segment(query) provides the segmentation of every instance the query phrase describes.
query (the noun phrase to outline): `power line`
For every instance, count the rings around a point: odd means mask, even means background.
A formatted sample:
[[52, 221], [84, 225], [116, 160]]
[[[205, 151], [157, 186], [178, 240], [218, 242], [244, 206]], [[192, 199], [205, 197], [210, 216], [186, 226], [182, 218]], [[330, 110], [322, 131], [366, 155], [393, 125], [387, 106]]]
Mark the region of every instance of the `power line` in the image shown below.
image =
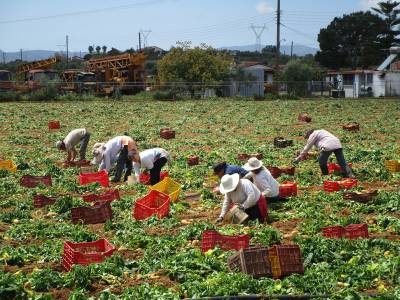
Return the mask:
[[102, 12], [106, 12], [115, 10], [119, 10], [133, 7], [138, 6], [143, 6], [157, 4], [157, 3], [165, 1], [166, 0], [149, 0], [151, 1], [147, 1], [130, 4], [97, 9], [80, 11], [75, 12], [52, 15], [37, 17], [23, 18], [19, 19], [9, 20], [0, 21], [0, 24], [6, 24], [23, 22], [43, 20], [56, 18], [73, 16], [80, 15], [97, 13]]
[[316, 38], [310, 35], [308, 35], [308, 34], [295, 29], [288, 26], [282, 23], [281, 22], [281, 26], [300, 35], [310, 39], [314, 41], [316, 41]]

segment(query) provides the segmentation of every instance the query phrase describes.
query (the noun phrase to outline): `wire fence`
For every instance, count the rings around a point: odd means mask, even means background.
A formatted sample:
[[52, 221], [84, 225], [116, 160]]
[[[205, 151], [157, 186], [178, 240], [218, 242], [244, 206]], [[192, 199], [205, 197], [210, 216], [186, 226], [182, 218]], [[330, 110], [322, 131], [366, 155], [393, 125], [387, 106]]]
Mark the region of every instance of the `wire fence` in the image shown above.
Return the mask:
[[58, 80], [40, 82], [34, 81], [23, 82], [11, 81], [0, 81], [0, 92], [7, 92], [12, 91], [28, 93], [52, 87], [60, 94], [73, 93], [81, 94], [82, 93], [98, 95], [99, 94], [107, 95], [115, 93], [128, 94], [136, 94], [140, 92], [169, 93], [177, 96], [194, 98], [221, 97], [261, 97], [276, 96], [319, 97], [348, 98], [379, 97], [389, 97], [400, 96], [400, 81], [390, 81], [374, 82], [367, 84], [347, 83], [340, 86], [324, 81], [313, 81], [273, 82], [251, 81], [239, 81], [233, 80], [217, 82], [170, 82], [160, 83], [155, 81], [139, 82], [114, 81], [108, 82], [84, 82], [80, 81], [66, 82]]

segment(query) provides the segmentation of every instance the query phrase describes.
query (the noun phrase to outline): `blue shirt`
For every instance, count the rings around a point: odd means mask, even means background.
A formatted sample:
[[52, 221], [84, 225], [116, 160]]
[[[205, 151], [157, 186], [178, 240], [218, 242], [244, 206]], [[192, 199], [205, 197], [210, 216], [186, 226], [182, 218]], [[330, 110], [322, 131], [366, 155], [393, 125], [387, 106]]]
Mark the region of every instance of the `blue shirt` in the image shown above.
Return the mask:
[[248, 172], [243, 168], [238, 166], [232, 165], [227, 164], [225, 168], [224, 173], [226, 175], [238, 174], [242, 177], [244, 177]]

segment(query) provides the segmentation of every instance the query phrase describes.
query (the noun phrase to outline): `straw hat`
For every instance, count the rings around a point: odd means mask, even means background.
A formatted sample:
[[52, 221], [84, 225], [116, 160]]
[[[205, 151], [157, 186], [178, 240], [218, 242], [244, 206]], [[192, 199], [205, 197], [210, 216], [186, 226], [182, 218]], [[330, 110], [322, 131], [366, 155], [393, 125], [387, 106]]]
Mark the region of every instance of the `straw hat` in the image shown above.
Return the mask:
[[235, 173], [236, 174], [228, 175], [224, 175], [221, 180], [220, 188], [220, 192], [224, 194], [234, 191], [238, 185], [240, 180], [240, 178], [239, 174]]
[[245, 165], [244, 164], [244, 169], [248, 170], [246, 171], [251, 171], [256, 170], [262, 167], [263, 166], [263, 162], [259, 160], [255, 157], [251, 157]]

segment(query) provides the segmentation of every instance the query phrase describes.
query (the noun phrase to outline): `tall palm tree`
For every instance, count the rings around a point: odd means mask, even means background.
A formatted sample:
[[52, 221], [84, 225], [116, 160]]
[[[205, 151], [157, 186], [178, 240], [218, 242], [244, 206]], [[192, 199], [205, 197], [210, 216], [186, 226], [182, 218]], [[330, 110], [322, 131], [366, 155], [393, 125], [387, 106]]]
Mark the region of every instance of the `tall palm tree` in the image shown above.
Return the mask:
[[107, 46], [103, 45], [102, 48], [103, 53], [105, 54], [107, 51]]
[[387, 49], [394, 45], [398, 44], [400, 41], [397, 37], [400, 33], [399, 27], [400, 21], [400, 15], [399, 17], [400, 11], [400, 2], [396, 1], [389, 0], [383, 1], [378, 3], [378, 8], [372, 8], [372, 10], [378, 13], [385, 21], [387, 25], [386, 32], [383, 33], [382, 38], [382, 46]]
[[89, 53], [92, 54], [94, 50], [94, 47], [90, 45], [88, 48]]
[[96, 46], [95, 50], [96, 48], [96, 53], [99, 54], [100, 54], [101, 48], [100, 46]]

